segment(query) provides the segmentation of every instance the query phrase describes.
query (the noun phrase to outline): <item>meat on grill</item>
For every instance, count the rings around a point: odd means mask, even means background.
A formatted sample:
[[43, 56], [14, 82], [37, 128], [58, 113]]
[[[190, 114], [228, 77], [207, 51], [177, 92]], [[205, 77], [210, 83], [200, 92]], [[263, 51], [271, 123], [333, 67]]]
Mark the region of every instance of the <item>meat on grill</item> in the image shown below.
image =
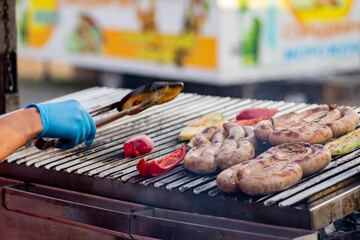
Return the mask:
[[218, 176], [216, 181], [218, 188], [222, 191], [229, 193], [237, 192], [239, 189], [249, 195], [262, 195], [274, 193], [290, 187], [297, 183], [303, 176], [309, 175], [319, 171], [325, 167], [331, 160], [331, 152], [321, 144], [311, 144], [310, 143], [289, 143], [276, 146], [269, 149], [254, 159], [235, 165], [221, 172]]
[[359, 116], [354, 110], [349, 107], [341, 107], [324, 105], [297, 113], [291, 113], [275, 118], [267, 119], [255, 125], [255, 133], [256, 137], [263, 141], [267, 141], [274, 146], [285, 143], [302, 142], [306, 142], [314, 144], [324, 143], [328, 141], [333, 137], [337, 137], [355, 129], [359, 121]]
[[195, 173], [206, 174], [214, 172], [219, 167], [225, 169], [241, 162], [246, 161], [254, 157], [255, 153], [254, 143], [256, 145], [256, 138], [251, 127], [244, 128], [234, 123], [229, 123], [223, 126], [211, 126], [205, 129], [196, 136], [193, 143], [194, 147], [187, 153], [184, 160], [184, 164], [187, 169]]

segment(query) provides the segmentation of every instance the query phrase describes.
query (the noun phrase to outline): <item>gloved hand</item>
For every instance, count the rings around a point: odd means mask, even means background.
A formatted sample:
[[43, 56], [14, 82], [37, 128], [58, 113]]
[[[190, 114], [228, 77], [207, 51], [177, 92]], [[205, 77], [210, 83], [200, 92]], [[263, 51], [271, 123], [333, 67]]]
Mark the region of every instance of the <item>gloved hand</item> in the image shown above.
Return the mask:
[[70, 149], [85, 141], [86, 146], [90, 146], [95, 138], [96, 130], [96, 126], [92, 118], [77, 100], [69, 100], [67, 101], [54, 103], [42, 104], [30, 104], [24, 108], [36, 107], [40, 113], [43, 126], [43, 130], [41, 134], [35, 138], [45, 137], [58, 138], [69, 140], [58, 148], [65, 149]]

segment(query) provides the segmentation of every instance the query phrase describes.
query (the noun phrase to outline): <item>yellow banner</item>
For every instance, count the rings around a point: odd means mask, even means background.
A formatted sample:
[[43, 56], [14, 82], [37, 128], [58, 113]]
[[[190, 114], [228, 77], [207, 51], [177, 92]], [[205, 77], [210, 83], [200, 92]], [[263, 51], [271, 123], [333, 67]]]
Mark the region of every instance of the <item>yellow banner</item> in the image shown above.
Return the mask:
[[216, 69], [217, 64], [216, 55], [216, 39], [188, 34], [178, 36], [176, 35], [161, 35], [155, 32], [128, 32], [116, 30], [106, 29], [102, 31], [104, 38], [104, 54], [109, 55], [123, 57], [139, 60], [140, 59], [164, 63], [175, 64], [182, 66], [192, 66]]

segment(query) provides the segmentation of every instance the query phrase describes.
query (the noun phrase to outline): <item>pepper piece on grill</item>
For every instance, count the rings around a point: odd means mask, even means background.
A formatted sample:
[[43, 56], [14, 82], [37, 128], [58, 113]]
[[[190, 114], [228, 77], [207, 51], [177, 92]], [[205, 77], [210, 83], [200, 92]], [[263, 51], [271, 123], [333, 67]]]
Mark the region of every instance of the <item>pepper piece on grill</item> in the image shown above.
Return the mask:
[[152, 151], [155, 145], [152, 139], [148, 136], [144, 134], [140, 134], [130, 138], [130, 139], [125, 142], [123, 146], [124, 154], [125, 157], [129, 157], [133, 156], [138, 157]]
[[176, 150], [170, 154], [160, 159], [149, 162], [148, 162], [143, 158], [141, 158], [136, 166], [141, 175], [146, 176], [156, 176], [161, 174], [165, 172], [174, 167], [183, 160], [186, 154], [187, 148], [185, 145]]
[[278, 111], [278, 109], [274, 108], [250, 108], [242, 111], [236, 116], [236, 120], [250, 119], [254, 119], [261, 118], [264, 120], [269, 118], [276, 114]]

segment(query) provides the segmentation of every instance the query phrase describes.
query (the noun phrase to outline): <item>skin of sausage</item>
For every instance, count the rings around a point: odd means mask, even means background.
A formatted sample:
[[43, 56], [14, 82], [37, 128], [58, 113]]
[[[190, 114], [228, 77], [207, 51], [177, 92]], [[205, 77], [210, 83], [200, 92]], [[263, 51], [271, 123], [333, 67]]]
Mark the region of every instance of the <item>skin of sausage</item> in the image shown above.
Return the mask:
[[218, 175], [217, 180], [218, 188], [222, 191], [230, 193], [235, 192], [239, 189], [245, 193], [251, 195], [263, 195], [273, 193], [287, 188], [295, 184], [300, 180], [302, 176], [306, 176], [314, 173], [324, 168], [331, 160], [331, 155], [329, 150], [320, 144], [313, 144], [301, 142], [299, 143], [288, 143], [272, 147], [254, 159], [238, 164], [223, 171]]
[[314, 144], [312, 145], [311, 146], [312, 154], [296, 160], [294, 162], [300, 165], [302, 169], [303, 173], [303, 176], [307, 176], [315, 173], [326, 167], [330, 162], [331, 160], [331, 151], [322, 145], [320, 144]]
[[301, 167], [297, 164], [289, 160], [283, 159], [285, 160], [280, 160], [273, 164], [266, 167], [259, 171], [254, 172], [246, 177], [240, 179], [238, 184], [241, 191], [249, 195], [257, 196], [258, 195], [265, 195], [281, 191], [290, 187], [296, 184], [301, 179], [302, 175], [302, 171]]
[[185, 168], [195, 173], [204, 174], [208, 172], [203, 170], [205, 169], [211, 169], [214, 167], [210, 160], [210, 164], [208, 161], [203, 161], [203, 159], [200, 155], [212, 144], [201, 144], [190, 149], [185, 156], [184, 160], [184, 164]]
[[[225, 143], [224, 144], [222, 148], [216, 153], [216, 157], [217, 163], [221, 170], [223, 170], [242, 162], [252, 159], [255, 155], [255, 149], [253, 145], [248, 141], [241, 141], [241, 140], [237, 142], [232, 141], [235, 142], [235, 146], [233, 149], [231, 145], [229, 148], [230, 143], [229, 142]], [[225, 148], [223, 147], [226, 146]]]
[[206, 128], [201, 132], [196, 135], [193, 142], [193, 145], [196, 146], [200, 145], [204, 143], [210, 143], [211, 140], [214, 135], [221, 127], [219, 126], [214, 125]]
[[253, 158], [255, 154], [255, 149], [253, 145], [248, 141], [243, 141], [245, 136], [245, 132], [242, 127], [238, 125], [233, 123], [229, 123], [224, 126], [224, 129], [228, 137], [224, 141], [223, 145], [221, 147], [216, 153], [215, 155], [218, 166], [223, 170], [228, 168], [239, 163]]
[[256, 137], [262, 141], [267, 142], [270, 134], [273, 130], [273, 123], [272, 119], [266, 119], [268, 120], [264, 120], [256, 124], [255, 127], [254, 132]]
[[271, 133], [269, 137], [269, 141], [273, 146], [286, 143], [304, 142], [313, 143], [313, 144], [318, 143], [324, 143], [328, 141], [332, 138], [333, 134], [331, 130], [328, 126], [320, 124], [316, 122], [309, 122], [311, 123], [296, 124], [296, 127], [290, 126], [285, 129], [280, 130], [276, 130]]
[[[210, 153], [216, 150], [217, 147], [221, 146], [221, 140], [219, 143], [218, 139], [223, 133], [222, 127], [218, 126], [212, 126], [205, 129], [201, 132], [197, 134], [194, 140], [194, 147], [189, 150], [185, 156], [184, 161], [184, 166], [189, 170], [196, 173], [203, 174], [207, 174], [216, 171], [217, 167], [215, 157]], [[218, 137], [215, 136], [218, 132]], [[211, 142], [212, 138], [214, 140]]]
[[224, 129], [219, 129], [214, 135], [211, 141], [211, 145], [206, 148], [202, 153], [199, 159], [195, 159], [195, 161], [197, 161], [202, 162], [197, 165], [197, 169], [195, 169], [196, 173], [200, 173], [202, 174], [215, 172], [217, 168], [217, 164], [215, 156], [216, 153], [222, 145], [225, 138]]
[[266, 166], [271, 164], [277, 161], [277, 159], [267, 158], [265, 159], [255, 159], [244, 162], [233, 166], [219, 173], [216, 180], [217, 186], [221, 191], [228, 193], [233, 193], [238, 191], [239, 190], [239, 186], [238, 184], [240, 180], [248, 176], [251, 172], [259, 170]]
[[315, 113], [323, 111], [329, 111], [329, 106], [325, 105], [307, 110], [305, 110], [299, 113], [289, 113], [272, 119], [268, 119], [260, 122], [255, 125], [255, 136], [259, 139], [263, 141], [268, 141], [269, 136], [274, 129], [279, 127], [293, 124], [297, 123]]
[[254, 127], [250, 126], [243, 126], [242, 128], [244, 129], [245, 133], [245, 138], [242, 140], [247, 141], [248, 141], [252, 144], [255, 149], [257, 148], [259, 144], [254, 132]]
[[330, 111], [320, 111], [318, 112], [317, 112], [303, 119], [302, 122], [312, 122], [317, 121], [325, 117], [329, 112]]
[[[289, 159], [292, 161], [308, 156], [312, 154], [311, 144], [307, 143], [299, 142], [301, 143], [288, 143], [276, 146], [271, 148], [266, 152], [264, 152], [268, 154], [263, 157], [271, 157], [279, 159]], [[263, 154], [262, 154], [258, 156], [258, 158], [263, 156]]]
[[337, 137], [342, 135], [355, 129], [356, 127], [359, 123], [359, 116], [356, 111], [349, 107], [342, 107], [338, 110], [340, 110], [342, 116], [339, 120], [328, 123], [326, 125], [331, 128], [334, 137]]
[[237, 177], [237, 173], [238, 171], [241, 166], [240, 164], [233, 166], [223, 171], [217, 176], [216, 181], [217, 187], [222, 191], [228, 193], [234, 193], [238, 191], [239, 189]]
[[322, 118], [317, 122], [321, 124], [326, 124], [332, 122], [333, 122], [340, 119], [341, 117], [341, 113], [339, 109], [339, 108], [335, 107], [337, 108], [333, 109], [327, 113], [327, 115]]

